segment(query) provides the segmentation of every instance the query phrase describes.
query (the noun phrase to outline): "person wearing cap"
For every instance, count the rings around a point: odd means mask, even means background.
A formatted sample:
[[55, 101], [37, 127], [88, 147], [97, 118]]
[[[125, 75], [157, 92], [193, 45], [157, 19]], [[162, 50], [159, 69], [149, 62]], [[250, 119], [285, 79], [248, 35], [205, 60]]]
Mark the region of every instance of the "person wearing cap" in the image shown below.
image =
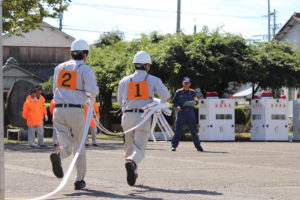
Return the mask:
[[[35, 86], [36, 98], [39, 103], [43, 106], [43, 112], [44, 120], [47, 121], [48, 121], [47, 110], [45, 105], [45, 101], [46, 101], [43, 95], [42, 94], [42, 87], [40, 85], [36, 85], [38, 86]], [[30, 99], [30, 95], [29, 94], [26, 98], [27, 99], [25, 100]]]
[[[71, 55], [72, 59], [58, 65], [54, 70], [53, 89], [54, 99], [55, 105], [53, 121], [58, 135], [59, 145], [58, 151], [50, 155], [54, 175], [59, 178], [63, 178], [63, 170], [61, 164], [61, 160], [66, 158], [76, 151], [80, 145], [83, 135], [83, 131], [85, 123], [84, 114], [84, 107], [89, 97], [94, 99], [98, 94], [99, 91], [94, 73], [91, 67], [85, 64], [89, 51], [89, 45], [84, 39], [76, 39], [71, 46]], [[74, 189], [77, 190], [83, 189], [86, 185], [84, 179], [86, 172], [86, 161], [85, 148], [83, 147], [76, 162], [76, 166], [77, 176], [74, 185]]]
[[[97, 146], [98, 146], [96, 141], [97, 129], [97, 125], [94, 119], [92, 118], [90, 123], [90, 127], [89, 127], [92, 137], [92, 145], [96, 147]], [[99, 108], [96, 102], [94, 102], [93, 106], [95, 114], [94, 118], [95, 117], [100, 118], [99, 109]], [[85, 118], [86, 116], [88, 111], [88, 107], [86, 104], [84, 107], [85, 113]], [[89, 138], [87, 135], [85, 146], [88, 146], [89, 144]]]
[[[46, 121], [48, 121], [47, 108], [46, 110], [45, 101], [46, 101], [43, 95], [42, 94], [42, 86], [38, 85], [36, 85], [34, 90], [35, 90], [36, 95], [35, 97], [38, 103], [40, 103], [43, 108], [41, 112], [44, 117], [42, 118]], [[41, 134], [41, 129], [37, 129], [37, 131], [38, 135], [42, 136], [44, 139], [44, 128], [42, 133]], [[47, 146], [42, 142], [44, 144], [38, 146], [41, 148], [46, 148]], [[27, 100], [31, 98], [29, 94], [26, 99]], [[44, 126], [44, 122], [42, 120], [42, 126], [41, 124], [42, 128]]]
[[196, 91], [190, 88], [191, 84], [191, 81], [189, 77], [185, 77], [182, 82], [183, 88], [177, 90], [175, 93], [173, 100], [173, 104], [175, 109], [177, 110], [174, 135], [172, 139], [172, 143], [171, 150], [175, 151], [178, 146], [182, 132], [183, 132], [183, 124], [188, 123], [191, 132], [194, 145], [197, 150], [202, 152], [204, 150], [203, 149], [200, 144], [199, 138], [197, 134], [196, 120], [195, 117], [194, 109], [194, 105], [198, 104], [198, 103], [195, 99], [196, 95]]
[[28, 131], [28, 144], [30, 148], [35, 148], [35, 132], [37, 132], [38, 140], [38, 144], [40, 148], [45, 148], [44, 141], [43, 142], [44, 137], [43, 120], [43, 106], [40, 102], [36, 97], [36, 90], [34, 89], [30, 91], [29, 99], [27, 96], [25, 103], [23, 104], [23, 108], [22, 117], [27, 121]]
[[[142, 120], [143, 107], [153, 102], [154, 93], [158, 95], [162, 102], [166, 102], [170, 97], [168, 90], [159, 78], [148, 74], [152, 61], [150, 55], [144, 51], [138, 51], [133, 58], [133, 63], [136, 71], [130, 75], [125, 77], [119, 82], [117, 99], [122, 108], [123, 113], [122, 118], [121, 125], [124, 131], [128, 130], [133, 127]], [[149, 135], [150, 135], [151, 123], [151, 118], [140, 127], [131, 132], [130, 132], [125, 135], [125, 166], [127, 173], [127, 183], [131, 186], [135, 185], [137, 177], [137, 167], [144, 158]]]

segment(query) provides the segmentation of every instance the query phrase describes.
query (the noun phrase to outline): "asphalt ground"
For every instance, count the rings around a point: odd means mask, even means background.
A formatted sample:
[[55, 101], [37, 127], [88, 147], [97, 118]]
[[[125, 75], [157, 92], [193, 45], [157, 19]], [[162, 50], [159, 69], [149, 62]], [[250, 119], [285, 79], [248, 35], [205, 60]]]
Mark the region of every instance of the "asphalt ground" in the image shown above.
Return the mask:
[[[127, 199], [160, 200], [164, 199], [177, 200], [200, 200], [204, 199], [237, 200], [269, 199], [288, 200], [300, 199], [300, 143], [276, 142], [205, 142], [201, 144], [206, 152], [197, 152], [193, 146], [192, 142], [181, 142], [176, 152], [170, 152], [170, 142], [149, 142], [145, 158], [139, 166], [139, 176], [135, 187], [128, 186], [126, 180], [126, 171], [124, 165], [124, 154], [122, 141], [110, 140], [98, 140], [100, 146], [87, 148], [87, 162], [86, 189], [80, 191], [74, 190], [75, 170], [67, 184], [60, 192], [49, 199]], [[56, 188], [61, 181], [52, 174], [49, 156], [53, 149], [29, 149], [25, 144], [10, 144], [5, 146], [5, 199], [26, 199], [41, 196], [50, 192]], [[71, 161], [72, 157], [63, 161], [65, 173]]]

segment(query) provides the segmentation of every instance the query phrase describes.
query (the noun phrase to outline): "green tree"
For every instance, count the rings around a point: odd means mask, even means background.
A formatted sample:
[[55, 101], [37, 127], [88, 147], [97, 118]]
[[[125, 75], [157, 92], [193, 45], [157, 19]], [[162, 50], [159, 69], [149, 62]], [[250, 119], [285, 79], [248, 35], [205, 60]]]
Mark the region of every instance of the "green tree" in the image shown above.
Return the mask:
[[53, 90], [53, 76], [51, 76], [48, 80], [47, 82], [41, 83], [41, 85], [43, 88], [45, 90], [49, 92], [52, 92]]
[[3, 0], [3, 29], [4, 33], [16, 34], [20, 35], [22, 32], [26, 32], [39, 26], [39, 24], [45, 17], [56, 18], [59, 13], [67, 9], [68, 4], [72, 0]]
[[188, 55], [190, 64], [191, 77], [194, 81], [194, 85], [201, 88], [204, 93], [208, 91], [218, 91], [221, 95], [226, 92], [230, 82], [242, 82], [244, 76], [243, 70], [247, 55], [248, 47], [245, 40], [240, 36], [227, 33], [220, 34], [218, 30], [211, 33], [204, 29], [202, 32], [194, 35], [194, 40], [186, 48], [186, 54]]
[[249, 65], [245, 72], [248, 76], [244, 80], [252, 83], [253, 87], [253, 96], [259, 88], [266, 89], [268, 88], [273, 90], [285, 87], [299, 88], [300, 80], [300, 61], [299, 52], [292, 49], [290, 45], [273, 41], [269, 43], [259, 43], [253, 47], [253, 52], [250, 63], [253, 65]]
[[99, 39], [95, 42], [97, 48], [98, 47], [103, 47], [101, 46], [111, 45], [120, 41], [123, 41], [124, 39], [124, 33], [118, 30], [114, 31], [108, 32], [104, 32], [104, 33], [100, 35]]
[[120, 41], [104, 45], [92, 50], [88, 62], [94, 69], [100, 89], [100, 97], [102, 120], [107, 127], [110, 128], [110, 113], [112, 106], [112, 94], [116, 91], [118, 82], [125, 76], [133, 72], [132, 58], [137, 51], [143, 50], [148, 52], [152, 58], [152, 64], [150, 69], [150, 73], [159, 77], [165, 83], [171, 92], [181, 86], [181, 81], [184, 76], [188, 76], [192, 78], [193, 82], [193, 87], [200, 87], [203, 92], [212, 91], [217, 91], [221, 94], [228, 92], [228, 86], [234, 84], [241, 84], [250, 82], [257, 86], [255, 91], [259, 88], [267, 88], [276, 89], [284, 86], [295, 87], [300, 87], [299, 74], [300, 52], [292, 50], [288, 45], [275, 43], [261, 44], [248, 44], [241, 36], [228, 33], [221, 33], [217, 30], [211, 32], [206, 28], [199, 33], [191, 35], [179, 34], [171, 34], [161, 35], [155, 32], [148, 35], [142, 34], [140, 38], [127, 42]]
[[105, 46], [101, 48], [93, 49], [91, 50], [88, 61], [88, 64], [92, 66], [96, 76], [99, 88], [99, 94], [101, 118], [102, 123], [108, 128], [111, 129], [111, 114], [110, 112], [112, 108], [112, 93], [117, 89], [118, 83], [128, 70], [132, 71], [132, 67], [131, 60], [133, 56], [129, 50], [127, 42], [119, 42], [109, 46]]

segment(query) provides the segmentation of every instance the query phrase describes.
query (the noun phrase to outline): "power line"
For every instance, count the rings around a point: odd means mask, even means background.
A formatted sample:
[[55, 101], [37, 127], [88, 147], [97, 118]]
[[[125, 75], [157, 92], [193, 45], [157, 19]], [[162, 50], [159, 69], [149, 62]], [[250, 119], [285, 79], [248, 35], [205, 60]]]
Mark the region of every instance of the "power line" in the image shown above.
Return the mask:
[[[107, 32], [107, 30], [103, 31], [105, 30], [97, 30], [85, 29], [75, 28], [71, 28], [71, 27], [67, 25], [63, 25], [65, 31], [66, 30], [77, 31], [84, 32], [88, 32], [101, 33], [99, 34], [106, 32]], [[125, 33], [123, 34], [130, 35], [141, 35], [139, 34], [129, 33]]]
[[268, 42], [270, 42], [271, 37], [270, 34], [271, 36], [270, 31], [270, 22], [271, 18], [270, 7], [270, 0], [268, 0], [268, 15], [267, 13], [268, 21]]
[[[150, 9], [144, 8], [131, 7], [121, 6], [102, 5], [98, 4], [89, 4], [76, 2], [72, 2], [72, 4], [81, 6], [97, 8], [105, 8], [114, 9], [131, 10], [142, 11], [151, 12], [155, 12], [168, 13], [177, 14], [177, 11], [167, 10]], [[262, 17], [260, 16], [247, 16], [229, 15], [212, 14], [206, 13], [201, 13], [195, 12], [188, 11], [184, 12], [180, 12], [183, 14], [196, 15], [205, 16], [224, 17], [234, 18], [249, 19], [258, 20], [262, 20]], [[134, 15], [136, 13], [130, 13], [130, 14]]]

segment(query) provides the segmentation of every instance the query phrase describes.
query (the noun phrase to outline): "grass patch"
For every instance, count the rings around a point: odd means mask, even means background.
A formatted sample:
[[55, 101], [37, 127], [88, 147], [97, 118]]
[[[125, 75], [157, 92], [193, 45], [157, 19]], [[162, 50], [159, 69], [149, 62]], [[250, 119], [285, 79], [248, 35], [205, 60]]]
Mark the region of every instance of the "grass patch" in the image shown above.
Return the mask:
[[[235, 141], [250, 141], [251, 135], [251, 133], [247, 133], [248, 132], [244, 133], [236, 133], [235, 136]], [[192, 141], [192, 137], [191, 133], [185, 133], [184, 136], [182, 135], [183, 137], [180, 139], [183, 141]]]
[[235, 136], [235, 140], [238, 141], [250, 141], [251, 135], [251, 133], [249, 132], [245, 132], [247, 133], [236, 133]]
[[97, 134], [97, 139], [104, 140], [113, 140], [122, 141], [123, 140], [123, 136], [113, 136], [102, 134]]
[[4, 144], [17, 144], [17, 143], [21, 144], [25, 144], [28, 142], [26, 141], [20, 141], [14, 140], [10, 140], [6, 138], [4, 138]]

